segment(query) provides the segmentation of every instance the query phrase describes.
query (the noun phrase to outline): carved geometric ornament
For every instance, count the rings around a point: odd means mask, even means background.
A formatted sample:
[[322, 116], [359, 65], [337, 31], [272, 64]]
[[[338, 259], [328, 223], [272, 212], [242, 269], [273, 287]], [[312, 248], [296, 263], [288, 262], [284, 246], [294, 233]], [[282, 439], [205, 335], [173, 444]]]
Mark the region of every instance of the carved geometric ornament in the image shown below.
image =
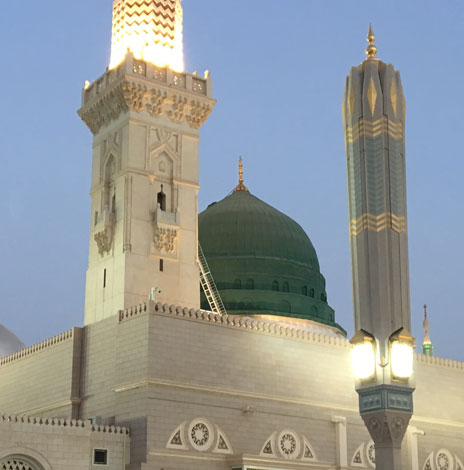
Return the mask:
[[360, 467], [364, 467], [370, 466], [371, 468], [375, 468], [375, 443], [371, 440], [370, 442], [359, 445], [352, 457], [351, 462], [351, 466]]
[[276, 431], [265, 441], [261, 449], [260, 454], [262, 456], [277, 458], [282, 458], [290, 460], [304, 460], [316, 462], [318, 459], [315, 451], [313, 447], [305, 436], [301, 436], [289, 429], [284, 429], [279, 433]]
[[161, 252], [164, 251], [170, 254], [174, 253], [176, 246], [176, 242], [178, 235], [177, 230], [169, 228], [160, 227], [156, 225], [154, 229], [154, 240], [157, 250]]
[[166, 447], [171, 449], [184, 450], [188, 450], [192, 449], [196, 451], [203, 452], [209, 451], [214, 453], [231, 454], [233, 453], [232, 447], [227, 437], [220, 427], [212, 424], [204, 418], [199, 418], [192, 420], [189, 424], [186, 420], [178, 426], [171, 434], [167, 442]]
[[441, 449], [436, 452], [431, 452], [426, 459], [422, 468], [424, 470], [464, 470], [464, 466], [461, 460], [457, 455], [452, 453], [446, 449]]
[[100, 129], [119, 117], [121, 113], [129, 111], [141, 112], [145, 110], [152, 118], [166, 114], [174, 123], [187, 122], [190, 127], [197, 129], [206, 121], [213, 108], [209, 103], [201, 102], [198, 98], [189, 97], [171, 90], [167, 91], [161, 88], [153, 87], [148, 88], [147, 85], [127, 80], [122, 80], [108, 91], [79, 110], [79, 115], [89, 128], [93, 134], [97, 134]]
[[1, 470], [39, 470], [37, 467], [33, 466], [29, 463], [26, 462], [20, 458], [8, 458], [0, 462], [0, 466]]

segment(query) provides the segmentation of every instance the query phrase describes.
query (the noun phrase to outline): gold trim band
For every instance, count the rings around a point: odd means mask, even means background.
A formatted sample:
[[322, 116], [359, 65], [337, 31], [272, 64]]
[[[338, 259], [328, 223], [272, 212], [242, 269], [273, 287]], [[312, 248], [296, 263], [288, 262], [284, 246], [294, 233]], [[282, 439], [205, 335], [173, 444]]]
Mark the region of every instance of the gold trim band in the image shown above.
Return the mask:
[[367, 213], [356, 219], [352, 219], [350, 222], [350, 235], [355, 236], [366, 230], [378, 232], [390, 228], [398, 233], [407, 232], [407, 222], [404, 216], [399, 217], [390, 212], [386, 212], [377, 216]]
[[374, 121], [370, 121], [365, 119], [360, 119], [356, 124], [351, 127], [346, 127], [345, 137], [346, 143], [350, 144], [359, 139], [360, 136], [376, 137], [384, 133], [388, 133], [392, 138], [399, 140], [403, 138], [404, 132], [403, 126], [401, 122], [395, 123], [384, 116], [384, 117]]

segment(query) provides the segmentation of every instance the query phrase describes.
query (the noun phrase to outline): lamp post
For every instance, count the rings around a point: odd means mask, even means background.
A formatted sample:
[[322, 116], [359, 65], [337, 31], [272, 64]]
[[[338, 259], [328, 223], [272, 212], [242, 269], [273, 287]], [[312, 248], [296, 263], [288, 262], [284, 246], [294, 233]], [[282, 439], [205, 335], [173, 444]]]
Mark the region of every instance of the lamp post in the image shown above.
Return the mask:
[[373, 31], [370, 26], [367, 38], [366, 59], [358, 66], [352, 67], [346, 81], [343, 109], [347, 163], [355, 329], [356, 333], [351, 341], [353, 345], [353, 369], [361, 416], [375, 444], [377, 470], [399, 470], [401, 466], [401, 444], [413, 411], [413, 355], [414, 339], [410, 333], [409, 276], [407, 231], [404, 127], [405, 123], [405, 102], [399, 73], [393, 66], [378, 60]]

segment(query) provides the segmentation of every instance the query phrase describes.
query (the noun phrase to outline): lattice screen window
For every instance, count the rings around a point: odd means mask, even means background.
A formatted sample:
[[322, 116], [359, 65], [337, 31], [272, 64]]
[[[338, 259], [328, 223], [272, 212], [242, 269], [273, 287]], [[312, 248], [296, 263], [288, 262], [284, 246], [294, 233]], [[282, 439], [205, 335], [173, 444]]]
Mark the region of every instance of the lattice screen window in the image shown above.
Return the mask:
[[1, 462], [1, 470], [37, 470], [36, 468], [30, 465], [30, 464], [19, 459], [8, 459]]

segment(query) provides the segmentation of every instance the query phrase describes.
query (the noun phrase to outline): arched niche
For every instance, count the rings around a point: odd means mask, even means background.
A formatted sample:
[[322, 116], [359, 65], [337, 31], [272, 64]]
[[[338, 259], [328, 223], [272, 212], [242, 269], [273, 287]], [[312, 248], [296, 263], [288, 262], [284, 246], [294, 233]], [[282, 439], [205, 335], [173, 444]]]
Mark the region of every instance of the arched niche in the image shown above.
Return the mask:
[[149, 171], [165, 181], [171, 181], [176, 175], [176, 161], [174, 157], [166, 150], [161, 151], [153, 152], [150, 158], [150, 166]]
[[51, 467], [47, 460], [43, 455], [32, 449], [20, 447], [16, 447], [0, 451], [0, 470], [51, 470]]

